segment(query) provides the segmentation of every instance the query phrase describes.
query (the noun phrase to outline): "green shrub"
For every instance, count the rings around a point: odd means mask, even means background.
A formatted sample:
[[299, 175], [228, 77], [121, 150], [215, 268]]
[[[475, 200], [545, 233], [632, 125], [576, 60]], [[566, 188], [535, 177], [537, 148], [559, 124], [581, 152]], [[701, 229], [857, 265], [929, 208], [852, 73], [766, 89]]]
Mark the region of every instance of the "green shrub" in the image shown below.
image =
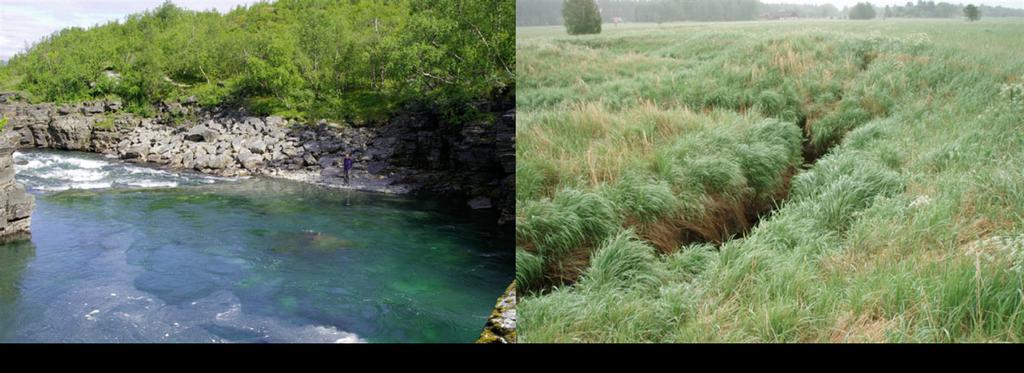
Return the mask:
[[632, 230], [627, 229], [608, 239], [593, 254], [590, 267], [581, 281], [581, 286], [593, 289], [601, 289], [650, 288], [657, 285], [658, 281], [656, 266], [657, 261], [655, 249], [648, 244], [638, 238]]
[[[46, 37], [0, 67], [3, 82], [31, 93], [38, 101], [77, 102], [116, 94], [134, 114], [152, 115], [150, 105], [195, 95], [203, 106], [242, 105], [260, 114], [289, 113], [314, 118], [339, 119], [351, 114], [361, 120], [374, 120], [394, 114], [405, 102], [418, 101], [458, 124], [476, 114], [480, 102], [499, 101], [515, 92], [515, 71], [514, 0], [467, 2], [452, 0], [426, 1], [303, 1], [281, 0], [238, 7], [227, 13], [185, 10], [168, 2], [152, 10], [89, 28], [68, 28]], [[382, 97], [377, 100], [364, 100], [360, 97]]]
[[620, 208], [627, 217], [633, 217], [638, 219], [642, 222], [652, 222], [673, 214], [679, 210], [678, 196], [674, 194], [671, 186], [668, 182], [645, 175], [640, 171], [629, 171], [615, 184], [607, 188], [604, 192], [613, 203]]
[[96, 127], [107, 130], [112, 130], [115, 126], [114, 119], [114, 115], [110, 114], [106, 114], [103, 118], [95, 123]]
[[602, 21], [599, 8], [594, 0], [565, 0], [562, 9], [562, 13], [567, 31], [569, 35], [590, 34], [597, 34], [601, 32]]
[[596, 193], [567, 189], [558, 192], [553, 198], [539, 201], [531, 201], [523, 204], [517, 215], [525, 217], [516, 224], [517, 241], [535, 244], [538, 251], [542, 256], [556, 258], [566, 254], [588, 242], [598, 242], [618, 228], [617, 215], [611, 203]]
[[521, 292], [525, 293], [531, 289], [537, 288], [541, 284], [543, 280], [544, 273], [543, 269], [544, 263], [542, 258], [522, 249], [516, 249], [516, 282]]
[[963, 8], [963, 12], [966, 18], [970, 21], [976, 21], [980, 19], [980, 11], [978, 7], [973, 4], [970, 4]]

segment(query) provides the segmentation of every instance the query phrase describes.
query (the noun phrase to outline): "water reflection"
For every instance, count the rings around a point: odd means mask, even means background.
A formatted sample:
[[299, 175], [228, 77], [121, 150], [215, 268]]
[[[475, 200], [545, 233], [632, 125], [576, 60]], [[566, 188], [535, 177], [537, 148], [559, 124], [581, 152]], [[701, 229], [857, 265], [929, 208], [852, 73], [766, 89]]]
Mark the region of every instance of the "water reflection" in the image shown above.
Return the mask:
[[7, 334], [16, 315], [16, 310], [21, 294], [22, 277], [31, 259], [35, 257], [36, 246], [24, 235], [8, 240], [6, 243], [0, 243], [0, 339]]

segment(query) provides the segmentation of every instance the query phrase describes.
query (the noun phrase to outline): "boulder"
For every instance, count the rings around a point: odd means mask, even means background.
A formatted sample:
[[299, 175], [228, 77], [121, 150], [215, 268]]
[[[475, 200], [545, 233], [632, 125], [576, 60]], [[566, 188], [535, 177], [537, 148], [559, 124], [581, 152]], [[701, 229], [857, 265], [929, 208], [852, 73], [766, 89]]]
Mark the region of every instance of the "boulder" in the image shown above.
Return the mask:
[[126, 148], [126, 149], [123, 155], [123, 159], [142, 159], [145, 155], [149, 153], [149, 147], [143, 144], [135, 144]]
[[251, 154], [251, 151], [250, 151], [244, 147], [244, 141], [241, 136], [237, 136], [231, 139], [231, 144], [232, 148], [236, 153], [242, 151], [243, 149], [250, 152]]
[[300, 151], [298, 148], [291, 146], [281, 146], [280, 148], [282, 153], [286, 156], [289, 157], [296, 157], [300, 155]]
[[307, 153], [303, 156], [303, 160], [305, 164], [310, 166], [317, 165], [317, 159], [311, 154]]
[[267, 147], [266, 143], [261, 140], [255, 140], [253, 141], [249, 141], [245, 143], [245, 147], [251, 152], [255, 154], [262, 154], [266, 151]]
[[279, 116], [270, 116], [266, 118], [265, 122], [267, 126], [278, 128], [282, 128], [286, 126], [286, 122], [284, 118]]
[[184, 135], [184, 139], [189, 141], [196, 142], [215, 142], [219, 135], [219, 132], [213, 129], [206, 127], [197, 127]]
[[368, 173], [373, 174], [379, 174], [385, 170], [388, 164], [384, 162], [371, 162], [367, 164], [366, 169]]
[[68, 150], [90, 150], [93, 126], [92, 122], [84, 117], [78, 115], [57, 117], [51, 122], [47, 131], [49, 147]]
[[480, 196], [472, 199], [467, 202], [468, 206], [473, 209], [488, 209], [492, 208], [492, 200], [486, 197]]
[[319, 143], [315, 141], [311, 141], [306, 143], [302, 146], [305, 152], [308, 154], [318, 155], [321, 154], [321, 147]]
[[234, 164], [234, 159], [226, 154], [218, 154], [220, 155], [210, 156], [207, 165], [207, 167], [214, 170], [222, 170], [228, 168]]
[[243, 150], [239, 151], [236, 157], [239, 163], [246, 169], [254, 172], [258, 170], [263, 163], [263, 156], [255, 155], [244, 148]]
[[256, 117], [247, 117], [243, 120], [243, 124], [247, 127], [251, 129], [252, 133], [258, 134], [267, 132], [267, 125], [265, 121], [260, 118]]
[[191, 151], [183, 153], [182, 163], [182, 167], [186, 169], [192, 169], [196, 168], [195, 153]]
[[194, 161], [194, 168], [197, 170], [210, 169], [209, 165], [211, 162], [213, 156], [206, 154], [201, 155], [197, 154]]
[[321, 176], [325, 178], [336, 178], [343, 177], [344, 173], [342, 169], [338, 167], [326, 167], [321, 172]]
[[82, 114], [89, 115], [99, 114], [104, 112], [105, 108], [103, 104], [99, 102], [94, 102], [92, 103], [86, 103], [81, 106], [80, 110]]

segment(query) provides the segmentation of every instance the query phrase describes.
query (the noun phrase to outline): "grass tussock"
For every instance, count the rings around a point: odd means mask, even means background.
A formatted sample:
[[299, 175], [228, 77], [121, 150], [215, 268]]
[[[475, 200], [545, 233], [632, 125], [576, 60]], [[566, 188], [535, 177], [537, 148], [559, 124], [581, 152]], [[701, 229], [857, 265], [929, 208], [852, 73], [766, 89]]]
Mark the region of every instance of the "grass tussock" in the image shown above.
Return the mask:
[[[521, 342], [895, 342], [1024, 341], [1024, 137], [1019, 136], [1024, 113], [1019, 87], [1024, 71], [1021, 49], [1012, 47], [1020, 35], [1018, 20], [962, 23], [888, 20], [876, 22], [702, 24], [621, 28], [601, 35], [567, 38], [543, 29], [522, 29], [518, 36], [517, 210], [518, 278], [530, 284], [519, 304]], [[741, 238], [729, 235], [750, 228]]]
[[[785, 186], [791, 170], [800, 165], [801, 133], [793, 123], [725, 112], [705, 116], [686, 111], [665, 113], [646, 104], [636, 111], [618, 113], [589, 106], [576, 108], [560, 115], [542, 115], [519, 122], [519, 130], [546, 134], [548, 142], [536, 143], [531, 141], [517, 150], [559, 154], [560, 158], [528, 157], [518, 169], [528, 173], [534, 163], [574, 164], [579, 167], [556, 167], [560, 172], [553, 179], [536, 183], [561, 188], [554, 192], [538, 188], [520, 189], [517, 204], [517, 243], [525, 251], [538, 256], [550, 270], [540, 278], [523, 279], [522, 284], [561, 284], [573, 281], [588, 264], [588, 254], [601, 242], [624, 228], [632, 227], [662, 252], [674, 251], [681, 243], [711, 240], [719, 242], [746, 228], [760, 211], [750, 211], [754, 206], [767, 208]], [[566, 122], [580, 125], [575, 133], [554, 124]], [[604, 176], [595, 180], [596, 173]]]

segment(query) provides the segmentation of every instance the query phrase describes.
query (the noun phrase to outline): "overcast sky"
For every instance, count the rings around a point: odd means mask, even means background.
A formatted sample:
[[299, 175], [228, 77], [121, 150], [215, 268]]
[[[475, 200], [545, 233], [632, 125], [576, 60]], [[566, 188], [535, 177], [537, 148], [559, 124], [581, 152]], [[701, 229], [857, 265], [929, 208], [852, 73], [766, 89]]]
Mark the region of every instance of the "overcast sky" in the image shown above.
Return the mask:
[[[121, 19], [130, 14], [139, 12], [159, 6], [165, 0], [0, 0], [0, 60], [6, 60], [16, 53], [24, 50], [26, 43], [33, 43], [50, 34], [63, 28], [74, 26], [86, 27]], [[176, 5], [193, 10], [207, 10], [214, 9], [224, 13], [238, 5], [254, 3], [258, 0], [172, 0]]]
[[[788, 0], [761, 0], [762, 3], [816, 4], [817, 5], [830, 3], [841, 9], [844, 6], [852, 6], [859, 2], [867, 1], [877, 6], [894, 5], [905, 5], [908, 1], [916, 4], [917, 0]], [[942, 2], [946, 2], [954, 4], [974, 4], [979, 5], [981, 4], [993, 6], [1000, 6], [1018, 8], [1024, 8], [1024, 0], [931, 0], [937, 3]]]

